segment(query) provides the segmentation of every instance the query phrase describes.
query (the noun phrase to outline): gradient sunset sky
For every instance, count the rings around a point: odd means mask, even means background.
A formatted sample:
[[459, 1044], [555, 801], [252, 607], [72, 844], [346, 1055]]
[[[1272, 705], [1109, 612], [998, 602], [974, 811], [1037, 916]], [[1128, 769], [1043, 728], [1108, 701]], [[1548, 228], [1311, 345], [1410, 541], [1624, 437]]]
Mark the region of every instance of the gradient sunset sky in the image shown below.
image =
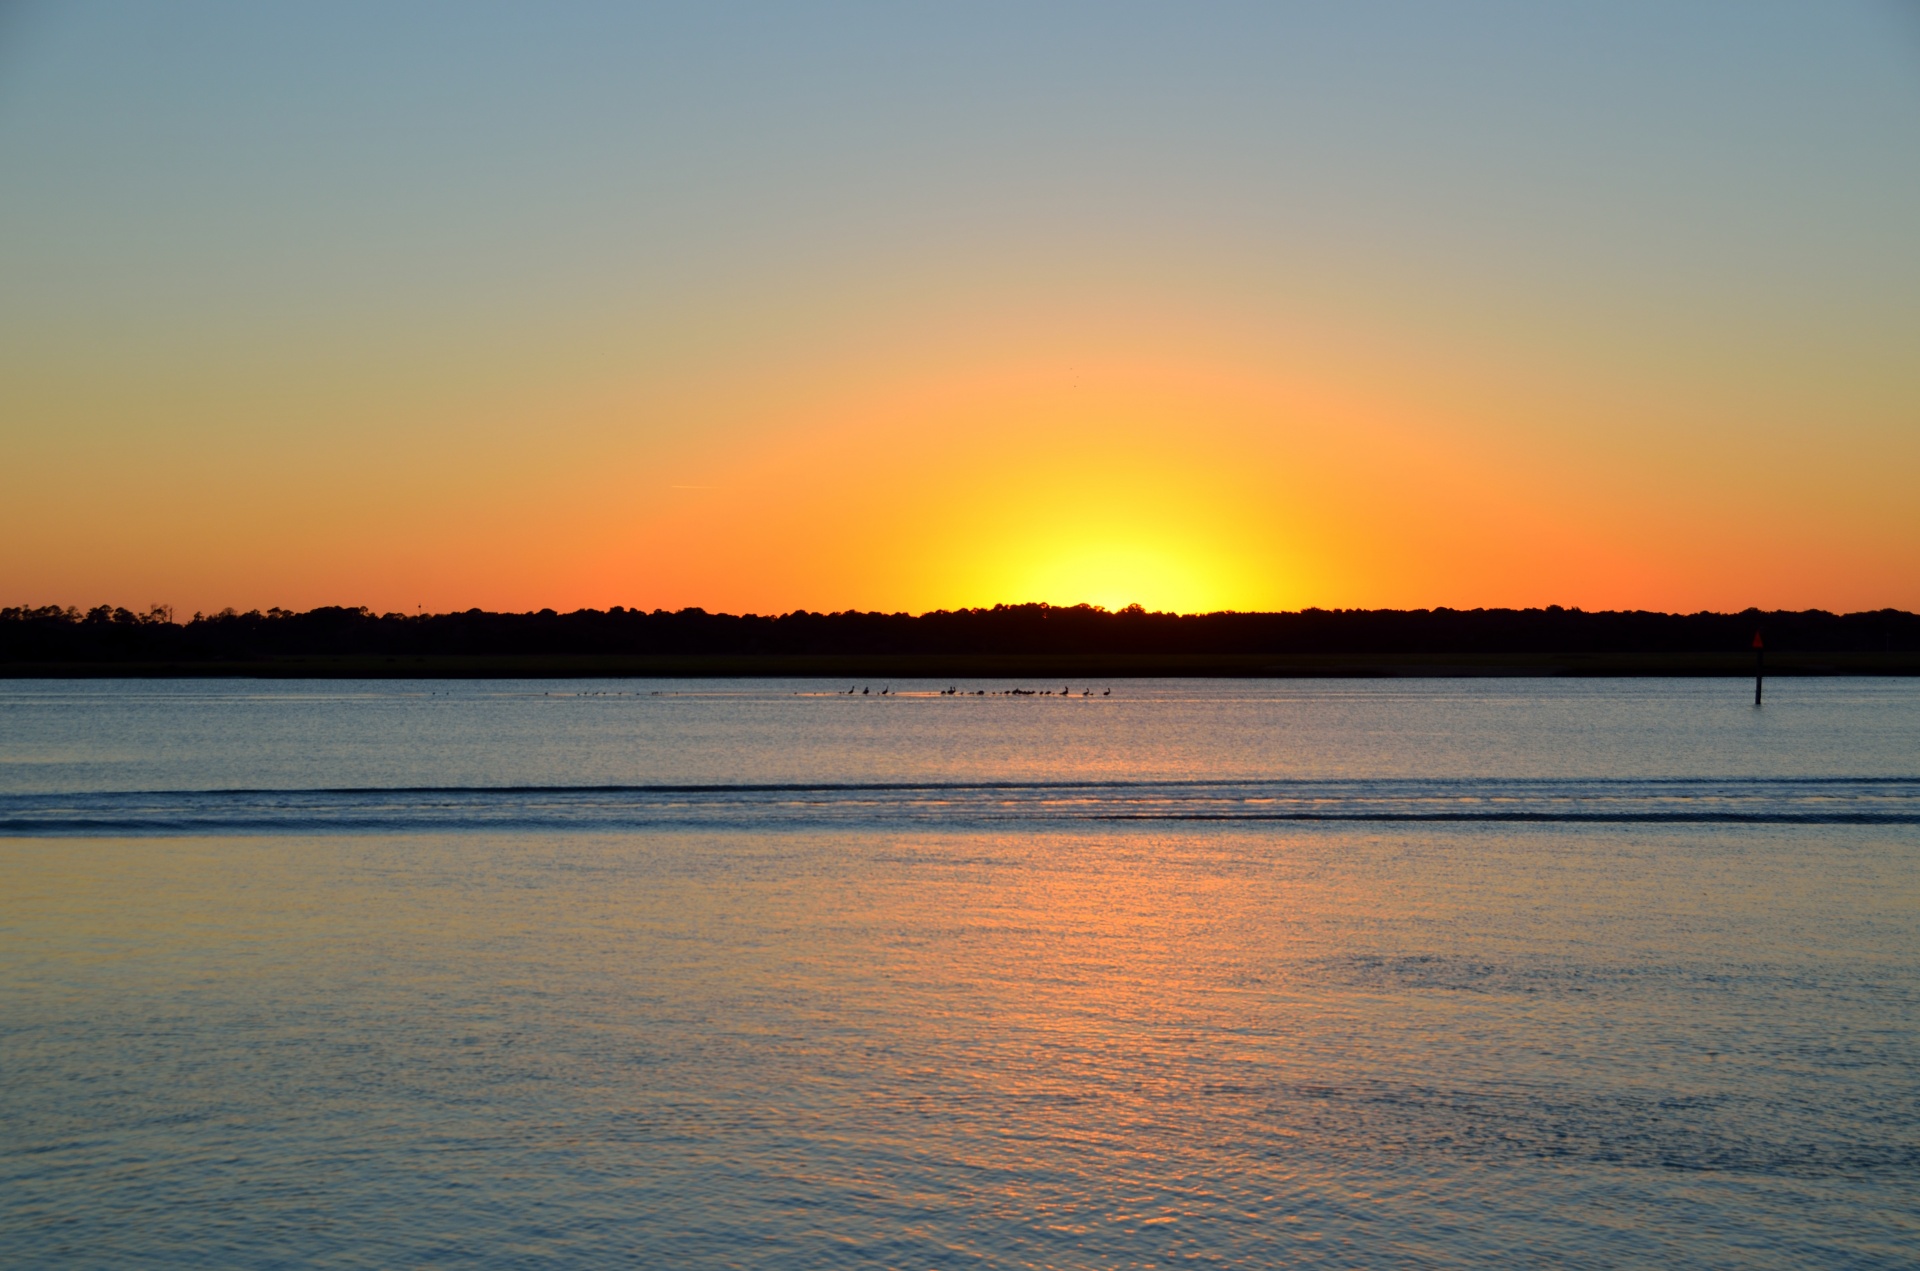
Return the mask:
[[1034, 600], [1190, 609], [1336, 607], [1920, 608], [1920, 11], [1905, 3], [867, 4], [61, 3], [0, 7], [0, 604], [461, 608], [925, 609]]

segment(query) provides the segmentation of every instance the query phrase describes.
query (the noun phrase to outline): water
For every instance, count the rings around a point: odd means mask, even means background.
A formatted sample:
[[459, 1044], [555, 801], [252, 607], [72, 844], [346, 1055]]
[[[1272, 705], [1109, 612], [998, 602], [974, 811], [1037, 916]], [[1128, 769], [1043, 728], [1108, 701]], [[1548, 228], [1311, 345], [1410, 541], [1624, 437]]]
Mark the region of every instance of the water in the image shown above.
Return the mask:
[[1775, 681], [1764, 711], [1733, 681], [1114, 682], [1112, 696], [940, 696], [774, 681], [547, 683], [4, 682], [0, 696], [0, 1262], [8, 1265], [955, 1266], [1909, 1266], [1920, 1260], [1920, 682]]

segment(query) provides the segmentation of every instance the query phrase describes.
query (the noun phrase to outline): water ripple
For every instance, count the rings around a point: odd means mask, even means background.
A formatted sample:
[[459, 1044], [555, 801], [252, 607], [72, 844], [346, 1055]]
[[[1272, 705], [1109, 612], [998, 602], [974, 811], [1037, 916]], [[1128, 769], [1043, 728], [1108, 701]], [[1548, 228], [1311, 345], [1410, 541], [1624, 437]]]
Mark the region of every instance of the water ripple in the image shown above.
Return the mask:
[[950, 826], [1071, 821], [1670, 823], [1920, 825], [1920, 778], [1794, 778], [1511, 780], [1468, 779], [640, 785], [137, 791], [0, 795], [0, 834], [19, 836], [122, 834], [528, 830], [937, 824]]

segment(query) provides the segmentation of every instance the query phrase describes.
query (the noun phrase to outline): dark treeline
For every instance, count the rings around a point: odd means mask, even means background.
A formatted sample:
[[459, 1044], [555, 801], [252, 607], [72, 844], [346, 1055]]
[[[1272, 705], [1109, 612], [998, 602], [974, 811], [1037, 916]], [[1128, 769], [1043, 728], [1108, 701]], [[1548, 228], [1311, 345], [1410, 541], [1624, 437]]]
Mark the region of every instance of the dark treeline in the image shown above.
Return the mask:
[[1544, 609], [1322, 610], [1197, 615], [1024, 604], [913, 615], [847, 612], [766, 616], [630, 610], [410, 615], [341, 607], [200, 615], [180, 624], [162, 607], [141, 614], [104, 606], [88, 611], [55, 607], [0, 609], [0, 662], [18, 664], [241, 661], [312, 655], [525, 656], [531, 655], [1216, 654], [1681, 654], [1744, 651], [1760, 630], [1770, 651], [1817, 653], [1920, 652], [1920, 616], [1895, 609], [1839, 615], [1822, 611], [1671, 614]]

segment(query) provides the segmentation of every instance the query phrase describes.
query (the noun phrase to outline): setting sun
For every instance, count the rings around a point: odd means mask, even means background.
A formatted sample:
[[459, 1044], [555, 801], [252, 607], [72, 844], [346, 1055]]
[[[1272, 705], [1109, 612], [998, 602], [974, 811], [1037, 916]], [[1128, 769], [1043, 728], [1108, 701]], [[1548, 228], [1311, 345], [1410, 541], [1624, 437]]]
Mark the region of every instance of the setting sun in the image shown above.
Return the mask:
[[1112, 610], [1134, 603], [1153, 610], [1200, 612], [1232, 607], [1227, 591], [1203, 576], [1195, 561], [1146, 544], [1105, 543], [1037, 550], [1031, 563], [1021, 562], [1011, 566], [1003, 594], [1063, 604], [1086, 602]]

